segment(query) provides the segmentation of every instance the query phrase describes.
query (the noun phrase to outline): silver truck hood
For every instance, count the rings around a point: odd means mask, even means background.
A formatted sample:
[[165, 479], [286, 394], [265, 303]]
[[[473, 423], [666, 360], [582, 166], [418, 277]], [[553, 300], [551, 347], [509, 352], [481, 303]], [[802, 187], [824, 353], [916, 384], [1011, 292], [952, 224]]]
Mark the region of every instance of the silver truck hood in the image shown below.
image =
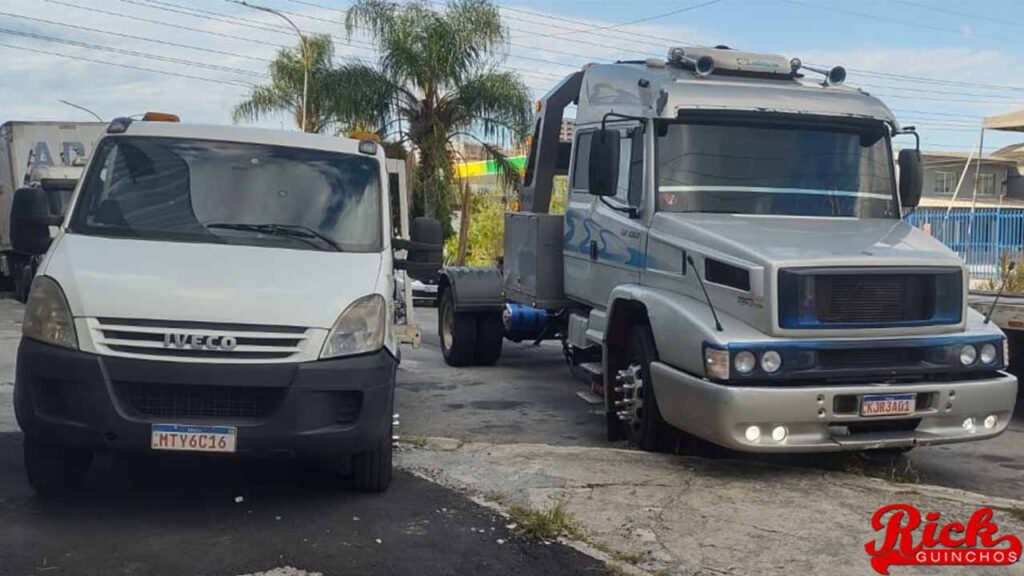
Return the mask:
[[961, 265], [959, 258], [939, 241], [903, 221], [890, 219], [866, 219], [770, 216], [694, 213], [657, 213], [652, 222], [652, 231], [670, 237], [693, 239], [701, 246], [763, 265], [785, 265], [812, 264], [816, 261], [827, 261], [828, 265]]

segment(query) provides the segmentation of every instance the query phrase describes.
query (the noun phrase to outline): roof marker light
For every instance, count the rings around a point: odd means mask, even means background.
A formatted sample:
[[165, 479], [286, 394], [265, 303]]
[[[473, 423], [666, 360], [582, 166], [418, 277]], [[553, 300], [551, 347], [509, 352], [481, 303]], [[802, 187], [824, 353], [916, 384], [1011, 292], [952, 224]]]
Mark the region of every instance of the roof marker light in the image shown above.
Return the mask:
[[111, 121], [106, 130], [107, 134], [121, 134], [125, 133], [132, 122], [132, 119], [127, 117], [119, 117]]
[[149, 122], [173, 122], [175, 123], [180, 122], [180, 117], [174, 114], [158, 112], [146, 112], [141, 120]]

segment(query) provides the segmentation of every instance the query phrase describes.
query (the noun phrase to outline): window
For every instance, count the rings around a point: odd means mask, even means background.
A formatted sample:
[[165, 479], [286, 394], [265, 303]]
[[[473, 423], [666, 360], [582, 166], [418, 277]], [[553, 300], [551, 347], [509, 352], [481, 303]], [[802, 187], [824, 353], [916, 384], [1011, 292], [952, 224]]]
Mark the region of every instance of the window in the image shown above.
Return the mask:
[[377, 252], [382, 240], [380, 168], [376, 159], [360, 155], [256, 144], [168, 138], [126, 137], [105, 138], [96, 151], [97, 160], [85, 178], [70, 230], [74, 233], [101, 236], [330, 251]]
[[691, 212], [870, 218], [896, 218], [900, 215], [895, 199], [892, 175], [893, 163], [885, 127], [880, 124], [837, 125], [715, 122], [707, 120], [693, 123], [672, 122], [659, 129], [656, 145], [658, 182], [657, 210], [667, 212]]
[[[638, 207], [641, 203], [643, 184], [643, 132], [640, 128], [620, 129], [621, 143], [619, 149], [619, 166], [615, 200], [624, 205]], [[593, 131], [578, 133], [575, 150], [575, 160], [571, 187], [574, 192], [589, 192], [589, 150]]]
[[979, 175], [977, 192], [979, 196], [986, 196], [995, 197], [995, 174], [989, 173], [983, 173]]
[[938, 195], [952, 195], [956, 187], [958, 177], [956, 172], [950, 171], [936, 171], [934, 178], [933, 192]]
[[592, 132], [583, 132], [578, 135], [575, 148], [575, 160], [573, 170], [572, 184], [571, 187], [573, 191], [581, 191], [585, 192], [589, 190], [589, 154]]

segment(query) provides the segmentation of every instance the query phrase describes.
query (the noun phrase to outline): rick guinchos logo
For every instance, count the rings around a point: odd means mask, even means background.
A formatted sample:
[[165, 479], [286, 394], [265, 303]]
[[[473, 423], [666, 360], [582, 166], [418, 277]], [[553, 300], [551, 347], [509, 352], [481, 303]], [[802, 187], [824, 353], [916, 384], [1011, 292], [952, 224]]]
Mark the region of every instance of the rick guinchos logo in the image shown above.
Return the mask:
[[879, 508], [872, 517], [871, 526], [879, 534], [875, 540], [866, 544], [865, 549], [871, 560], [871, 566], [879, 574], [888, 575], [890, 566], [900, 565], [961, 566], [1002, 566], [1014, 564], [1020, 560], [1022, 548], [1021, 539], [1011, 534], [997, 535], [998, 527], [993, 520], [993, 509], [985, 507], [975, 511], [965, 525], [959, 522], [943, 520], [939, 512], [929, 512], [923, 515], [915, 506], [907, 504], [891, 504]]

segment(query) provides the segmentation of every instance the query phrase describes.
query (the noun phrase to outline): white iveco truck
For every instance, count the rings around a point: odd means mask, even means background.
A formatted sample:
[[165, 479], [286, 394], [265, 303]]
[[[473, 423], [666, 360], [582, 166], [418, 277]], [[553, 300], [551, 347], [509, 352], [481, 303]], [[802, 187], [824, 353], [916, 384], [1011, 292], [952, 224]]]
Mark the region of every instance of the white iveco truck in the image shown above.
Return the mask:
[[[71, 489], [84, 482], [94, 454], [105, 452], [192, 452], [230, 455], [291, 455], [315, 462], [318, 475], [348, 474], [355, 489], [384, 491], [391, 480], [394, 382], [401, 340], [417, 340], [408, 304], [403, 325], [396, 324], [395, 271], [417, 264], [393, 256], [393, 250], [409, 250], [411, 261], [423, 255], [418, 243], [392, 237], [391, 197], [404, 182], [376, 142], [290, 132], [179, 124], [172, 115], [147, 114], [143, 121], [114, 120], [100, 139], [65, 217], [51, 215], [43, 190], [29, 187], [15, 192], [12, 243], [24, 253], [45, 255], [30, 292], [18, 355], [14, 405], [24, 436], [25, 468], [31, 485], [43, 493]], [[420, 221], [417, 226], [440, 238], [440, 224]], [[427, 250], [440, 254], [440, 244], [424, 243]], [[422, 265], [436, 273], [441, 260]]]
[[[590, 375], [604, 396], [609, 439], [629, 437], [647, 450], [684, 440], [697, 445], [705, 441], [745, 452], [798, 452], [885, 449], [898, 453], [917, 446], [988, 439], [1006, 430], [1015, 401], [1018, 381], [1005, 372], [1004, 334], [966, 306], [967, 271], [954, 253], [901, 219], [920, 200], [920, 153], [913, 149], [900, 152], [897, 171], [891, 139], [908, 133], [884, 104], [864, 91], [843, 86], [844, 69], [817, 70], [774, 55], [676, 48], [663, 59], [589, 66], [567, 77], [540, 102], [518, 212], [507, 214], [503, 268], [444, 270], [439, 297], [439, 332], [445, 359], [454, 366], [497, 362], [503, 340], [561, 338], [571, 364]], [[568, 209], [563, 216], [548, 213], [554, 175], [569, 174]], [[559, 125], [567, 105], [577, 104], [575, 138], [570, 150], [559, 146]]]

